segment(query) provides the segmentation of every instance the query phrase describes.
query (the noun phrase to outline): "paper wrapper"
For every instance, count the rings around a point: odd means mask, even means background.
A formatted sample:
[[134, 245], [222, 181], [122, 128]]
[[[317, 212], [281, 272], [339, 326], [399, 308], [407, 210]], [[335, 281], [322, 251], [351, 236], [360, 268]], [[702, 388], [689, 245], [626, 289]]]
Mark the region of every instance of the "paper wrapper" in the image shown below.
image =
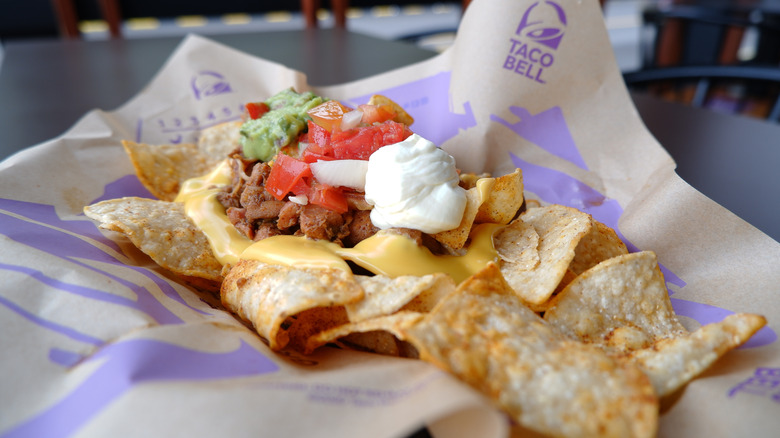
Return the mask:
[[[263, 99], [286, 87], [310, 89], [303, 74], [197, 37], [188, 37], [148, 87], [117, 112], [91, 111], [63, 136], [13, 156], [0, 164], [0, 305], [2, 368], [0, 375], [0, 437], [115, 436], [404, 436], [426, 424], [435, 436], [504, 436], [509, 432], [507, 421], [488, 401], [448, 375], [420, 361], [325, 349], [310, 357], [272, 353], [258, 337], [230, 315], [209, 305], [125, 241], [112, 241], [81, 213], [84, 206], [103, 199], [144, 193], [119, 143], [122, 138], [151, 143], [192, 142], [203, 127], [238, 118], [243, 102]], [[359, 105], [372, 93], [382, 93], [402, 104], [416, 119], [413, 129], [453, 154], [462, 169], [500, 174], [522, 167], [528, 197], [578, 207], [616, 229], [631, 249], [656, 251], [662, 264], [675, 309], [689, 329], [739, 311], [765, 315], [770, 323], [744, 346], [726, 355], [711, 369], [663, 403], [659, 436], [771, 436], [780, 429], [780, 344], [775, 337], [780, 317], [780, 245], [691, 188], [675, 174], [673, 160], [645, 129], [624, 87], [596, 1], [475, 1], [464, 16], [454, 47], [428, 61], [349, 84], [312, 89], [317, 93]]]

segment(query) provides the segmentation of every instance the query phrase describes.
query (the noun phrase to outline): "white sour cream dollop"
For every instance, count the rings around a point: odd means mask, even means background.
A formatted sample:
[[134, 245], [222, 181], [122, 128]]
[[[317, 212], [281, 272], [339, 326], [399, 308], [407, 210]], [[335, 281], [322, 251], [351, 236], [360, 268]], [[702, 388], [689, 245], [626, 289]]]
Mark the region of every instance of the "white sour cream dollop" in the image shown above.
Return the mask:
[[371, 222], [381, 230], [394, 227], [415, 229], [431, 234], [455, 228], [460, 224], [466, 205], [466, 191], [458, 185], [459, 181], [454, 158], [419, 135], [413, 134], [404, 141], [380, 148], [370, 156], [365, 181], [365, 200], [374, 207], [370, 214]]

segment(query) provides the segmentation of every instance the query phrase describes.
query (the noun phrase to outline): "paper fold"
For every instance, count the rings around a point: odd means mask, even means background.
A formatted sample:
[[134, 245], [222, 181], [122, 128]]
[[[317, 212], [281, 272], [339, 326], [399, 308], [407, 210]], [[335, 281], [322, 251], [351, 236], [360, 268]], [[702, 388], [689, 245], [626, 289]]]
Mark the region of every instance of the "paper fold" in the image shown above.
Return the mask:
[[[674, 173], [674, 162], [644, 127], [630, 99], [615, 62], [597, 1], [479, 1], [469, 5], [453, 48], [427, 61], [337, 87], [309, 87], [303, 74], [196, 36], [188, 36], [144, 91], [114, 112], [92, 111], [59, 138], [21, 152], [0, 163], [0, 307], [2, 363], [0, 382], [0, 437], [35, 436], [175, 435], [208, 436], [400, 436], [426, 423], [436, 437], [507, 435], [505, 419], [479, 395], [423, 362], [325, 349], [310, 357], [273, 354], [257, 336], [226, 313], [207, 305], [192, 288], [180, 283], [126, 243], [117, 244], [81, 214], [82, 207], [102, 198], [145, 194], [119, 144], [121, 138], [148, 143], [193, 142], [202, 128], [239, 118], [244, 102], [263, 99], [288, 86], [359, 104], [376, 92], [398, 101], [417, 119], [411, 128], [453, 154], [463, 170], [504, 173], [521, 166], [528, 197], [576, 206], [618, 230], [631, 249], [656, 251], [677, 310], [689, 328], [738, 311], [764, 314], [770, 322], [750, 348], [735, 350], [670, 400], [660, 419], [660, 436], [770, 436], [780, 427], [776, 413], [780, 394], [780, 350], [775, 334], [779, 326], [780, 245], [690, 187]], [[535, 38], [526, 29], [543, 6], [552, 8], [536, 18], [561, 31], [559, 40]]]

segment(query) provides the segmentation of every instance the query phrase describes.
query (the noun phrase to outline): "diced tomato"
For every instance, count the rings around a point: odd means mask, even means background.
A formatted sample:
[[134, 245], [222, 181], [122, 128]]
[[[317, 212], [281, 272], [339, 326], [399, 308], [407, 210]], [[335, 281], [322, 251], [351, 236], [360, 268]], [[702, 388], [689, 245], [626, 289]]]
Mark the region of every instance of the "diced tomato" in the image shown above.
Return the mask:
[[306, 177], [300, 178], [291, 188], [289, 192], [297, 196], [304, 195], [308, 197], [311, 196], [312, 189], [311, 186], [313, 178]]
[[316, 107], [311, 109], [307, 113], [315, 123], [325, 129], [326, 131], [333, 132], [338, 130], [344, 114], [352, 110], [352, 109], [343, 105], [339, 101], [331, 100], [321, 104]]
[[308, 163], [283, 154], [278, 154], [274, 162], [265, 185], [266, 190], [273, 195], [276, 199], [281, 200], [304, 178], [313, 178], [312, 173]]
[[380, 123], [391, 120], [395, 117], [395, 112], [387, 105], [378, 106], [376, 105], [364, 104], [357, 107], [363, 114], [361, 121], [361, 123], [368, 124]]
[[306, 136], [304, 140], [299, 141], [305, 141], [308, 145], [301, 154], [301, 159], [308, 163], [312, 163], [318, 160], [330, 160], [334, 159], [330, 143], [331, 133], [326, 130], [312, 121], [308, 121], [308, 132], [300, 137]]
[[312, 151], [323, 155], [328, 155], [331, 151], [330, 147], [331, 133], [312, 121], [308, 121], [308, 130], [307, 137], [310, 147], [315, 146], [317, 147]]
[[411, 130], [405, 125], [390, 120], [380, 124], [356, 128], [348, 131], [334, 132], [331, 135], [331, 141], [330, 145], [333, 151], [333, 156], [337, 159], [358, 159], [367, 160], [372, 153], [381, 147], [399, 142], [404, 140], [412, 134]]
[[302, 151], [300, 159], [305, 162], [310, 164], [318, 161], [322, 160], [329, 161], [337, 159], [330, 155], [322, 155], [316, 151], [316, 145], [313, 149], [311, 145]]
[[271, 109], [263, 102], [249, 102], [245, 106], [247, 113], [251, 119], [257, 119], [261, 117]]
[[349, 206], [346, 197], [341, 189], [328, 185], [314, 182], [312, 189], [312, 193], [309, 197], [309, 202], [313, 204], [318, 205], [341, 214], [348, 212]]

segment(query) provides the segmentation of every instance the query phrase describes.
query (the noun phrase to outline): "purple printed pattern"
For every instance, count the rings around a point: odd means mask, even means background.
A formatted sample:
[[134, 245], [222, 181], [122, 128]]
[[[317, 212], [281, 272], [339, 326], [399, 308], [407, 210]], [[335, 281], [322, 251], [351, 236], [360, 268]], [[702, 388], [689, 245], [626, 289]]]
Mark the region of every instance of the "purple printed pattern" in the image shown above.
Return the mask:
[[233, 92], [232, 88], [224, 76], [220, 72], [204, 70], [193, 75], [190, 81], [190, 86], [194, 96], [198, 100], [211, 96], [229, 93]]
[[[224, 105], [218, 108], [213, 103], [206, 109], [206, 113], [196, 112], [193, 106], [183, 105], [171, 111], [166, 112], [165, 116], [156, 117], [149, 120], [138, 119], [136, 126], [135, 141], [142, 142], [144, 137], [157, 139], [154, 141], [172, 144], [189, 143], [197, 143], [200, 131], [206, 128], [230, 121], [239, 120], [244, 110], [244, 102], [235, 101], [237, 103]], [[234, 89], [230, 84], [225, 74], [212, 70], [204, 70], [193, 73], [188, 83], [184, 82], [183, 87], [189, 85], [189, 89], [195, 99], [200, 101], [211, 97], [234, 93]], [[236, 94], [235, 99], [240, 99]], [[151, 138], [150, 133], [155, 134]]]
[[732, 398], [738, 395], [755, 397], [755, 396], [767, 398], [776, 403], [780, 403], [780, 368], [773, 368], [759, 367], [754, 371], [754, 375], [735, 386], [728, 392], [728, 397]]
[[545, 70], [553, 68], [555, 61], [555, 54], [563, 39], [568, 22], [565, 11], [558, 3], [548, 0], [534, 2], [526, 9], [513, 35], [508, 39], [509, 45], [502, 65], [502, 69], [513, 72], [519, 76], [540, 84], [546, 84], [545, 75]]
[[406, 387], [390, 389], [376, 389], [354, 386], [296, 382], [272, 381], [262, 382], [252, 387], [258, 389], [304, 393], [308, 401], [359, 408], [385, 406], [401, 403], [412, 394], [417, 392], [429, 385], [432, 381], [437, 380], [444, 376], [443, 372], [435, 370], [418, 381]]
[[[527, 109], [512, 105], [509, 109], [518, 119], [514, 124], [495, 115], [491, 115], [491, 120], [496, 121], [506, 126], [522, 137], [551, 153], [572, 163], [586, 170], [589, 170], [574, 141], [564, 117], [562, 108], [555, 106], [532, 116]], [[546, 129], [550, 126], [555, 126], [556, 130]]]
[[[134, 385], [154, 380], [195, 380], [224, 379], [264, 374], [278, 370], [278, 365], [243, 341], [237, 350], [225, 353], [215, 353], [196, 351], [162, 341], [139, 339], [119, 341], [111, 344], [75, 328], [56, 323], [26, 310], [7, 297], [0, 295], [0, 304], [30, 323], [70, 339], [98, 348], [98, 353], [86, 358], [76, 353], [55, 347], [50, 350], [48, 357], [51, 362], [66, 367], [97, 361], [101, 364], [97, 370], [67, 396], [49, 408], [0, 435], [4, 437], [27, 437], [32, 436], [65, 437], [76, 431], [113, 400], [119, 397]], [[127, 265], [89, 241], [97, 242], [121, 253], [120, 248], [101, 234], [91, 221], [61, 221], [52, 206], [0, 198], [0, 233], [11, 240], [57, 257], [67, 264], [99, 274], [112, 283], [122, 285], [134, 293], [135, 299], [123, 297], [98, 289], [65, 282], [46, 272], [46, 267], [34, 268], [6, 263], [0, 264], [0, 270], [26, 275], [44, 288], [140, 311], [160, 325], [177, 325], [187, 323], [161, 303], [148, 288], [89, 265], [81, 260], [94, 261], [119, 266], [139, 273], [151, 280], [157, 289], [179, 306], [189, 309], [196, 316], [210, 314], [186, 303], [172, 285], [147, 269]], [[125, 195], [150, 196], [135, 177], [124, 177], [107, 186], [105, 192], [99, 199], [108, 199]]]
[[451, 72], [443, 72], [435, 75], [395, 87], [377, 91], [373, 93], [349, 99], [350, 103], [357, 105], [366, 103], [372, 94], [382, 94], [393, 100], [414, 115], [415, 120], [413, 128], [416, 133], [440, 146], [449, 139], [457, 135], [460, 130], [465, 130], [476, 125], [476, 120], [468, 101], [463, 104], [463, 113], [457, 113], [453, 112], [450, 92]]
[[[634, 252], [640, 250], [623, 236], [618, 227], [618, 221], [624, 210], [618, 203], [580, 181], [559, 171], [536, 165], [526, 161], [514, 154], [510, 153], [510, 158], [515, 166], [523, 170], [525, 189], [536, 194], [545, 202], [564, 205], [576, 208], [590, 214], [597, 220], [613, 228], [625, 243], [630, 251]], [[537, 131], [569, 132], [563, 117], [534, 117], [535, 129], [526, 129], [523, 120], [514, 124], [507, 123], [495, 115], [491, 115], [491, 119], [503, 124], [520, 136], [555, 154], [569, 149], [574, 146], [570, 136], [540, 135]], [[672, 298], [673, 307], [678, 314], [692, 318], [703, 325], [721, 320], [734, 312], [705, 304]], [[778, 338], [776, 334], [770, 327], [764, 327], [742, 346], [742, 348], [758, 347], [772, 343]], [[681, 288], [687, 284], [665, 266], [660, 265], [666, 281]], [[526, 114], [527, 110], [511, 107], [513, 114]], [[554, 144], [559, 140], [563, 144]], [[531, 138], [524, 137], [528, 134]]]
[[[547, 0], [534, 2], [525, 12], [519, 24], [515, 34], [522, 37], [528, 38], [553, 50], [557, 49], [563, 37], [565, 28], [567, 24], [567, 17], [562, 7], [555, 2]], [[551, 13], [545, 16], [544, 11], [545, 7], [549, 9]]]
[[[200, 352], [157, 340], [135, 339], [107, 345], [97, 353], [86, 359], [85, 363], [97, 362], [101, 363], [98, 369], [66, 397], [36, 417], [17, 426], [3, 434], [3, 438], [50, 437], [65, 437], [75, 432], [105, 407], [135, 385], [153, 381], [191, 381], [235, 378], [263, 374], [278, 371], [278, 366], [244, 342], [234, 351], [220, 354]], [[53, 355], [64, 356], [61, 351], [52, 351]], [[68, 356], [67, 361], [73, 362], [74, 358]]]
[[135, 142], [141, 142], [150, 137], [150, 133], [156, 134], [154, 138], [165, 138], [161, 142], [172, 144], [197, 143], [201, 130], [224, 123], [240, 120], [243, 113], [245, 103], [226, 105], [218, 109], [212, 109], [203, 114], [197, 114], [190, 112], [190, 108], [185, 107], [173, 114], [148, 120], [138, 119], [136, 126]]

